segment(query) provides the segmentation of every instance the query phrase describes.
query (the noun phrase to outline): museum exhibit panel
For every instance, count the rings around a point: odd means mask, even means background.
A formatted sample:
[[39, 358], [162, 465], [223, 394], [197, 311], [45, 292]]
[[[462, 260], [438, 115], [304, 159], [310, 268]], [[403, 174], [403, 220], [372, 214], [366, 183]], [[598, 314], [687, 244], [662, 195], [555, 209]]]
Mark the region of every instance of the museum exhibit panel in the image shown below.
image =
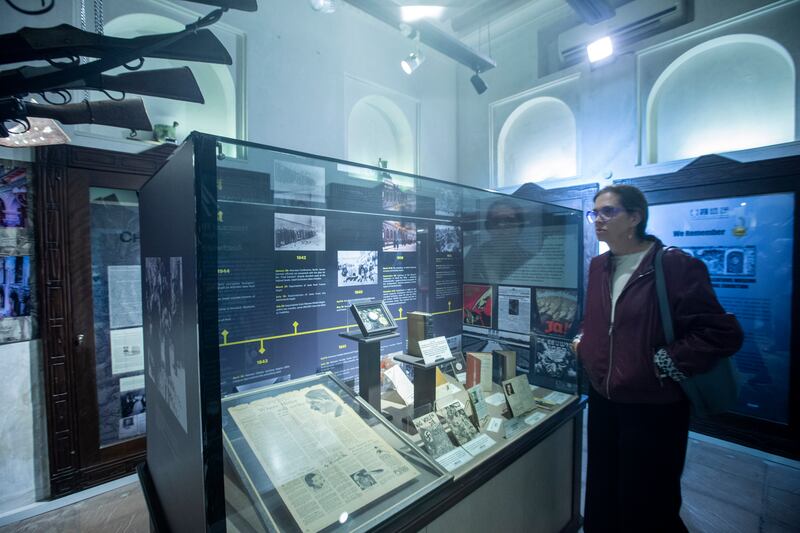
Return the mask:
[[763, 161], [739, 162], [719, 156], [703, 156], [674, 173], [618, 181], [635, 185], [643, 190], [651, 203], [648, 230], [669, 246], [677, 246], [706, 264], [715, 291], [723, 307], [736, 315], [745, 333], [744, 346], [732, 357], [739, 388], [738, 401], [728, 413], [708, 419], [692, 419], [693, 430], [789, 457], [800, 457], [800, 414], [796, 408], [800, 403], [800, 367], [796, 361], [800, 340], [795, 327], [799, 302], [796, 294], [798, 283], [798, 222], [796, 216], [800, 192], [797, 169], [800, 157], [792, 156]]
[[579, 520], [583, 399], [578, 393], [578, 366], [568, 344], [579, 324], [583, 219], [581, 211], [360, 164], [194, 133], [140, 190], [145, 383], [148, 391], [147, 460], [139, 472], [154, 525], [160, 530], [287, 531], [486, 528], [471, 515], [504, 512], [504, 522], [534, 531], [578, 530]]

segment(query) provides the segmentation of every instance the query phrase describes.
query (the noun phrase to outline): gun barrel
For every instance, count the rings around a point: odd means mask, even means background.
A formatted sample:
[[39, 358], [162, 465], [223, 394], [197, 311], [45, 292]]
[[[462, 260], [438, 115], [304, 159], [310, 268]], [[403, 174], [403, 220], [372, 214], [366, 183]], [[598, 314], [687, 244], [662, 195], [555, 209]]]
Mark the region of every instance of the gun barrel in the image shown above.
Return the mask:
[[84, 101], [79, 103], [54, 106], [30, 103], [26, 103], [27, 112], [28, 116], [53, 119], [65, 124], [97, 124], [139, 130], [152, 131], [152, 126], [141, 99], [127, 99], [120, 101]]

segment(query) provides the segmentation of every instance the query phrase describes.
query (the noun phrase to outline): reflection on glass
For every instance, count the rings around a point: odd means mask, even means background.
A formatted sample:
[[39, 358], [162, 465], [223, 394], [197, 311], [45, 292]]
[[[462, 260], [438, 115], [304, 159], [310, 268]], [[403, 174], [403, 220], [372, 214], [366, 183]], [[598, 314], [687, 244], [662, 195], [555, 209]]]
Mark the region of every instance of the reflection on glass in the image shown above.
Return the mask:
[[106, 446], [145, 434], [146, 398], [144, 387], [144, 365], [141, 296], [138, 196], [135, 191], [120, 189], [90, 188], [90, 231], [92, 266], [92, 283], [96, 368], [100, 446]]

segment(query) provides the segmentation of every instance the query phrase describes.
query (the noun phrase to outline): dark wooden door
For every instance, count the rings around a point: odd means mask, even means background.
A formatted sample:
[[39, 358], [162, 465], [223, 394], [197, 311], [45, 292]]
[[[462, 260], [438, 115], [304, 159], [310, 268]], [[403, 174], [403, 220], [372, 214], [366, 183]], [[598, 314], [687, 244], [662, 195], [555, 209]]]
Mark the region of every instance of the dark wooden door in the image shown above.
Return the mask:
[[60, 496], [132, 473], [145, 454], [146, 395], [144, 389], [144, 356], [141, 338], [141, 308], [138, 215], [138, 190], [163, 162], [171, 147], [148, 154], [135, 155], [65, 146], [45, 148], [37, 152], [37, 177], [41, 192], [38, 196], [38, 236], [42, 292], [41, 329], [44, 350], [49, 432], [51, 495]]

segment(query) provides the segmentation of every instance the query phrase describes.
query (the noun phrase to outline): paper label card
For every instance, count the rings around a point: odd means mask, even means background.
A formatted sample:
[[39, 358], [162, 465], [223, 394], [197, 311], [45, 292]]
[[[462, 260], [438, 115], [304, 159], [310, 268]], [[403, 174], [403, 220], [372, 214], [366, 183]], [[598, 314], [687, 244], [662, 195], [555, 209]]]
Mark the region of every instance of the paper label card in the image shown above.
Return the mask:
[[529, 425], [535, 425], [547, 417], [546, 413], [539, 412], [535, 412], [530, 415], [524, 419], [524, 422]]
[[473, 458], [463, 447], [457, 447], [451, 451], [437, 458], [436, 461], [449, 472], [456, 470], [459, 467], [469, 462]]
[[485, 434], [479, 434], [479, 435], [467, 443], [462, 446], [471, 455], [475, 456], [497, 444], [492, 438]]
[[544, 400], [555, 405], [560, 405], [567, 401], [571, 396], [571, 395], [561, 392], [553, 392], [544, 397]]
[[489, 421], [486, 428], [487, 431], [497, 433], [495, 432], [499, 432], [502, 426], [502, 418], [492, 417]]
[[441, 336], [419, 341], [419, 347], [425, 364], [430, 366], [453, 358], [446, 337]]
[[485, 398], [486, 403], [493, 406], [499, 406], [504, 404], [506, 400], [503, 394], [499, 392], [491, 395]]

